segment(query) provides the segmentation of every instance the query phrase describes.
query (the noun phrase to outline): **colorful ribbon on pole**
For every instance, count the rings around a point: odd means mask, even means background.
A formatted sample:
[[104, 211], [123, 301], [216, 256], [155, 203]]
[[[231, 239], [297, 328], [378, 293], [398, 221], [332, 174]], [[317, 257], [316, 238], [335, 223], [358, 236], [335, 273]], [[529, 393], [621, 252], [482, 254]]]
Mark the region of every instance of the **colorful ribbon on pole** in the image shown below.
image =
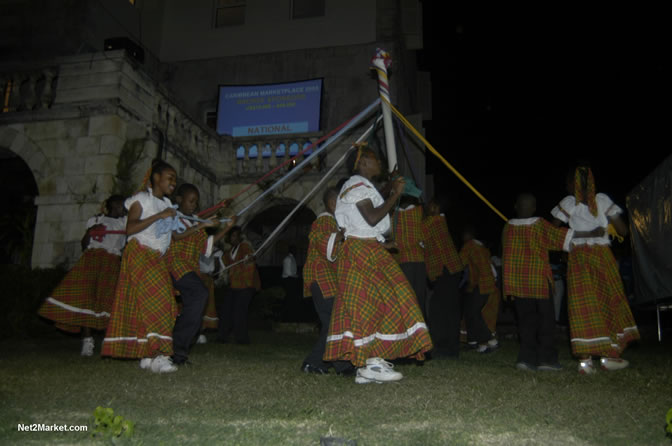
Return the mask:
[[391, 64], [392, 60], [390, 54], [378, 47], [374, 56], [371, 61], [371, 69], [377, 70], [378, 78], [379, 96], [383, 102], [382, 106], [384, 131], [387, 153], [388, 171], [392, 173], [397, 166], [396, 145], [395, 147], [394, 131], [392, 123], [390, 109], [387, 104], [391, 104], [390, 96], [389, 79], [388, 81], [387, 70]]

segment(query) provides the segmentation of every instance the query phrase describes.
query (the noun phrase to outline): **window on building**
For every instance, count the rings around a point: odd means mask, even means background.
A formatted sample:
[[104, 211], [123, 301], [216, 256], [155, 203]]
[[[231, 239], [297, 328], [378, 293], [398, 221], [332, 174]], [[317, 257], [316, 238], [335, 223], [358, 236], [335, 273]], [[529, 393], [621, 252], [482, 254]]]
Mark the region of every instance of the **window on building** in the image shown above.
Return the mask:
[[215, 27], [222, 27], [243, 25], [245, 22], [245, 17], [246, 1], [242, 0], [215, 0], [215, 7], [214, 15], [215, 19]]
[[291, 15], [292, 19], [298, 19], [320, 17], [325, 16], [325, 0], [291, 0]]
[[212, 129], [216, 129], [217, 118], [217, 114], [216, 111], [206, 111], [205, 116], [206, 125]]

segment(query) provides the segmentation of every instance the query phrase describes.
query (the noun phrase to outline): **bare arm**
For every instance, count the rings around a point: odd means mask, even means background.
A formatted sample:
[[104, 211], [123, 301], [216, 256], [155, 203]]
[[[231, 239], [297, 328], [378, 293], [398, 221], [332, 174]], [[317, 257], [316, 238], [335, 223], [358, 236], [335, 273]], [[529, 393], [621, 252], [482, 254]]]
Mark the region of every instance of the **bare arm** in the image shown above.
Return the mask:
[[150, 226], [155, 222], [161, 219], [176, 216], [176, 210], [170, 206], [161, 212], [153, 215], [145, 219], [141, 219], [142, 211], [142, 207], [139, 202], [134, 202], [128, 212], [126, 231], [127, 236], [137, 234]]
[[237, 219], [237, 216], [232, 216], [230, 221], [227, 224], [224, 229], [219, 231], [214, 235], [213, 242], [215, 243], [224, 237], [235, 224]]
[[83, 237], [80, 243], [81, 243], [81, 247], [82, 251], [86, 250], [90, 242], [91, 238], [90, 232], [93, 230], [93, 231], [102, 229], [103, 225], [101, 224], [96, 224], [88, 228]]
[[191, 235], [199, 230], [209, 227], [215, 226], [219, 223], [214, 221], [210, 220], [206, 222], [201, 222], [197, 225], [192, 226], [185, 230], [184, 232], [180, 233], [173, 231], [172, 236], [172, 240], [178, 241], [183, 239]]
[[628, 227], [625, 223], [618, 215], [612, 217], [608, 217], [608, 221], [612, 224], [620, 236], [624, 237], [629, 234], [627, 233], [629, 232]]
[[374, 226], [380, 222], [389, 212], [395, 204], [400, 195], [405, 185], [405, 181], [403, 177], [395, 179], [392, 186], [392, 191], [389, 196], [382, 205], [378, 207], [374, 207], [372, 201], [369, 199], [363, 200], [357, 203], [357, 208], [364, 219], [370, 226]]

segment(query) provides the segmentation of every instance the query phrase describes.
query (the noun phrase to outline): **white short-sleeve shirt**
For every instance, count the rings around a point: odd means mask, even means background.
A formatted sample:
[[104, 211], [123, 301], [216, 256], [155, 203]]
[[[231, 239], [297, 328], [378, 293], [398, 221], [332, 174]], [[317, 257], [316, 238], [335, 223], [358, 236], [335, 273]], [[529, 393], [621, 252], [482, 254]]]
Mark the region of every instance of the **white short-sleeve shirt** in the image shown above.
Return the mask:
[[[593, 215], [587, 205], [583, 203], [577, 203], [575, 198], [572, 194], [566, 197], [550, 212], [554, 217], [565, 223], [569, 224], [569, 227], [575, 231], [591, 231], [600, 227], [607, 229], [608, 223], [608, 217], [616, 216], [622, 213], [622, 209], [617, 205], [605, 194], [596, 193], [597, 215]], [[576, 238], [572, 240], [571, 245], [591, 244], [610, 245], [610, 240], [606, 230], [604, 235], [600, 237], [582, 238]]]
[[[112, 254], [121, 256], [123, 248], [126, 242], [126, 234], [105, 234], [102, 240], [97, 240], [91, 236], [87, 249], [103, 249]], [[126, 217], [114, 218], [108, 217], [104, 215], [99, 215], [90, 218], [87, 222], [87, 229], [88, 229], [95, 225], [101, 224], [105, 226], [106, 230], [111, 231], [125, 231], [127, 219]]]
[[366, 238], [375, 238], [383, 243], [385, 239], [384, 235], [390, 230], [390, 219], [388, 214], [374, 226], [369, 225], [364, 218], [357, 207], [357, 203], [367, 199], [371, 200], [374, 207], [380, 207], [385, 201], [383, 197], [369, 180], [359, 175], [354, 175], [346, 181], [341, 190], [338, 197], [335, 211], [335, 215], [338, 225], [343, 228], [345, 237]]
[[[158, 198], [153, 195], [150, 188], [146, 191], [140, 192], [129, 198], [125, 202], [126, 209], [130, 210], [131, 206], [137, 201], [143, 209], [140, 218], [142, 220], [161, 212], [172, 205], [171, 201], [166, 197]], [[172, 234], [170, 231], [160, 236], [156, 234], [157, 221], [139, 233], [128, 236], [128, 240], [136, 239], [142, 245], [158, 251], [164, 255], [170, 244]]]

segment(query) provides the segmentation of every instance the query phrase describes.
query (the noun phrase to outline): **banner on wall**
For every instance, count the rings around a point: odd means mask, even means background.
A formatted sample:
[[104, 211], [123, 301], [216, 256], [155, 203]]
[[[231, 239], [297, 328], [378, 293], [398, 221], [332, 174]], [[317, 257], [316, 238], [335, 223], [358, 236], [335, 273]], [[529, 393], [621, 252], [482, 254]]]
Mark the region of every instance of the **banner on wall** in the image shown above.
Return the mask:
[[304, 81], [279, 84], [219, 86], [219, 97], [217, 113], [217, 132], [235, 137], [242, 137], [315, 132], [320, 130], [320, 115], [323, 79], [313, 79]]

